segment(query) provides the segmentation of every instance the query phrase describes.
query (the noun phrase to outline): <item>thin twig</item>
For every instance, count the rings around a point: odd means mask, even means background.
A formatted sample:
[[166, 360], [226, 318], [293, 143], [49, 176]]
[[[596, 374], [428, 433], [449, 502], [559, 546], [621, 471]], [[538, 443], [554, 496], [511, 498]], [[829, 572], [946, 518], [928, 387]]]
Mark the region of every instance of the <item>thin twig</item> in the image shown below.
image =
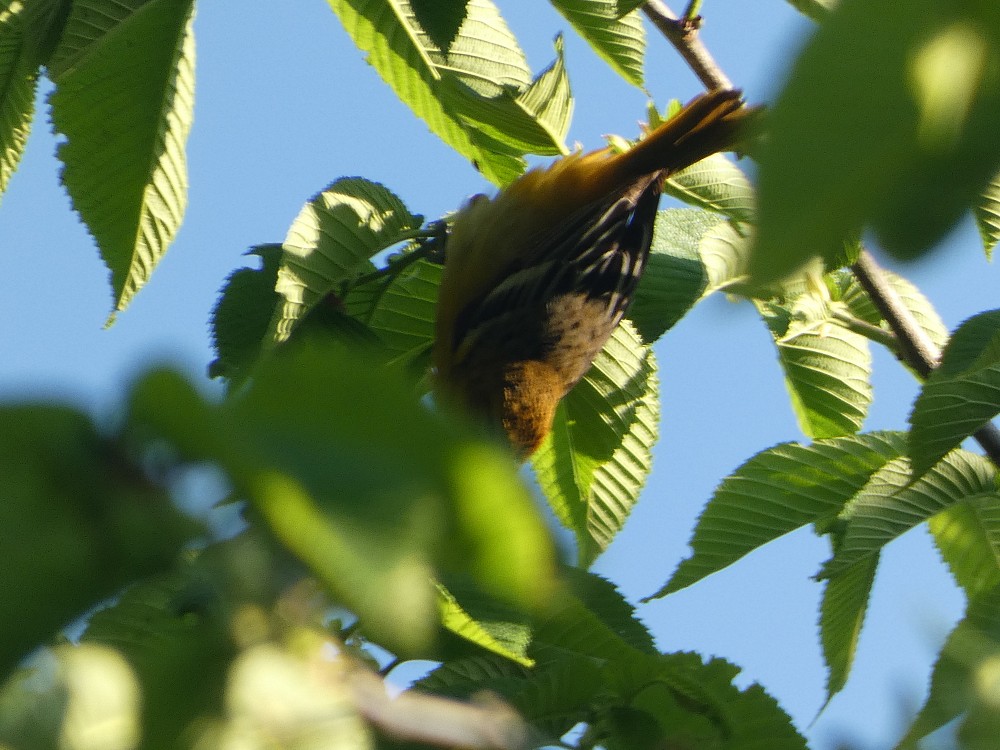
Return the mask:
[[833, 309], [831, 313], [832, 317], [848, 329], [886, 347], [891, 351], [898, 354], [899, 348], [899, 341], [895, 334], [880, 327], [863, 320], [843, 310]]
[[376, 281], [383, 277], [393, 277], [398, 275], [412, 264], [430, 255], [436, 250], [443, 231], [440, 227], [433, 227], [429, 229], [420, 229], [402, 233], [396, 238], [396, 242], [412, 239], [421, 241], [418, 247], [401, 255], [383, 267], [352, 280], [349, 286], [352, 288]]
[[[923, 378], [927, 377], [937, 365], [941, 354], [939, 350], [889, 283], [882, 270], [867, 251], [863, 251], [852, 269], [854, 274], [894, 333], [897, 340], [899, 357]], [[974, 437], [994, 464], [1000, 468], [1000, 431], [991, 422], [974, 432]]]
[[643, 7], [643, 11], [650, 20], [677, 50], [702, 83], [708, 90], [733, 88], [733, 83], [723, 72], [698, 36], [699, 24], [693, 19], [680, 17], [661, 0], [647, 0]]
[[349, 673], [347, 681], [354, 704], [359, 714], [394, 739], [419, 742], [447, 748], [460, 747], [481, 750], [524, 750], [538, 745], [538, 740], [531, 726], [524, 722], [512, 708], [495, 697], [486, 695], [479, 696], [475, 702], [465, 702], [410, 690], [391, 698], [385, 684], [379, 677], [359, 667]]

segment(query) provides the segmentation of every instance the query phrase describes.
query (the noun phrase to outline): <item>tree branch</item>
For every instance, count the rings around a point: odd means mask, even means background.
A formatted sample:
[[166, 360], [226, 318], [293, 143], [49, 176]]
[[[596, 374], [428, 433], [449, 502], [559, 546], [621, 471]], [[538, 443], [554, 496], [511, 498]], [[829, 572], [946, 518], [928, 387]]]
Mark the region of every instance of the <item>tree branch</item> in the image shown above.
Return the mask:
[[861, 285], [865, 290], [882, 316], [896, 336], [899, 357], [918, 373], [922, 378], [926, 378], [937, 364], [940, 357], [940, 352], [903, 302], [895, 290], [890, 284], [881, 269], [867, 250], [862, 250], [861, 255], [851, 269]]
[[[921, 327], [889, 283], [881, 269], [868, 252], [863, 250], [852, 270], [893, 332], [899, 357], [923, 378], [928, 376], [940, 360], [940, 351]], [[647, 17], [676, 49], [707, 89], [734, 88], [732, 81], [727, 77], [698, 36], [700, 18], [689, 15], [698, 6], [692, 1], [685, 17], [679, 17], [661, 0], [648, 0], [642, 7]], [[1000, 468], [1000, 431], [991, 422], [974, 432], [974, 437], [994, 464]]]
[[526, 750], [537, 745], [539, 739], [532, 728], [522, 720], [516, 712], [498, 698], [483, 694], [474, 702], [465, 702], [410, 690], [391, 698], [382, 680], [362, 668], [357, 668], [348, 673], [347, 680], [357, 712], [392, 738], [449, 748], [468, 748], [478, 750]]
[[676, 49], [699, 79], [708, 90], [719, 89], [733, 89], [733, 83], [723, 72], [698, 36], [700, 25], [700, 17], [679, 17], [661, 0], [647, 0], [643, 7], [643, 11], [650, 20]]
[[[926, 378], [937, 365], [940, 358], [940, 351], [921, 327], [887, 280], [881, 269], [869, 253], [863, 250], [858, 260], [851, 268], [856, 277], [895, 335], [900, 358], [918, 373], [922, 378]], [[974, 432], [974, 437], [994, 464], [1000, 468], [1000, 431], [991, 422]]]

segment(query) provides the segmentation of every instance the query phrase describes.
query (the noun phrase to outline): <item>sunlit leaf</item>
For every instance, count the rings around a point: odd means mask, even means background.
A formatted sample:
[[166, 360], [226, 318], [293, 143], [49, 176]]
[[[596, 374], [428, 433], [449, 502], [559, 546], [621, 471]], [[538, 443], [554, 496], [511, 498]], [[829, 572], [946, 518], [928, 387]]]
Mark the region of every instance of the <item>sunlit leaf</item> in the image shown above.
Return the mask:
[[744, 172], [724, 155], [714, 154], [668, 177], [664, 184], [664, 192], [690, 205], [722, 214], [738, 222], [753, 223], [756, 215], [756, 199], [754, 189]]
[[643, 276], [627, 315], [641, 335], [644, 342], [650, 345], [673, 326], [701, 297], [707, 284], [707, 278], [699, 253], [699, 245], [706, 232], [720, 222], [717, 216], [708, 212], [694, 209], [668, 209], [659, 213], [655, 226], [652, 247]]
[[690, 544], [694, 553], [682, 562], [669, 581], [654, 597], [665, 596], [726, 567], [755, 549], [806, 524], [833, 518], [868, 481], [873, 474], [905, 451], [904, 434], [885, 432], [865, 434], [816, 442], [811, 445], [785, 444], [765, 451], [752, 458], [723, 481], [701, 515]]
[[876, 554], [888, 543], [906, 531], [959, 502], [986, 499], [993, 503], [1000, 499], [995, 488], [996, 469], [986, 458], [958, 449], [952, 452], [914, 482], [907, 457], [893, 459], [874, 474], [870, 480], [842, 511], [841, 518], [846, 524], [843, 540], [832, 559], [823, 566], [822, 577], [838, 576], [849, 566], [866, 557]]
[[185, 146], [193, 115], [194, 69], [193, 0], [129, 0], [121, 2], [94, 0], [90, 3], [74, 3], [65, 33], [47, 70], [56, 84], [50, 99], [54, 129], [66, 137], [57, 154], [64, 165], [62, 180], [77, 211], [95, 239], [111, 275], [115, 311], [123, 310], [150, 276], [180, 227], [187, 201], [187, 174]]
[[27, 28], [27, 15], [30, 11], [21, 0], [6, 0], [0, 4], [0, 196], [5, 192], [10, 179], [19, 163], [29, 134], [34, 111], [34, 100], [37, 84], [40, 54], [34, 45], [36, 41]]
[[[565, 147], [558, 135], [572, 108], [560, 61], [536, 79], [536, 95], [529, 93], [533, 83], [524, 55], [495, 5], [489, 0], [469, 0], [465, 7], [466, 16], [445, 53], [418, 24], [407, 0], [327, 0], [358, 47], [368, 55], [368, 61], [395, 92], [444, 141], [478, 167], [494, 184], [507, 184], [524, 170], [525, 143], [545, 153], [564, 153]], [[547, 101], [538, 95], [543, 89], [552, 94]]]
[[452, 591], [439, 584], [438, 589], [438, 600], [442, 626], [464, 640], [485, 650], [527, 667], [535, 663], [527, 655], [527, 649], [530, 642], [530, 630], [525, 621], [508, 607], [504, 607], [493, 598], [466, 586], [459, 591], [461, 602]]
[[852, 564], [840, 575], [826, 582], [822, 600], [819, 626], [824, 658], [827, 667], [826, 696], [827, 702], [844, 687], [855, 657], [879, 560], [877, 554]]
[[[369, 311], [360, 317], [370, 328], [393, 355], [408, 361], [428, 351], [433, 342], [436, 304], [442, 270], [441, 266], [421, 260], [383, 285]], [[353, 306], [350, 295], [347, 302], [348, 310]]]
[[1000, 504], [992, 497], [987, 496], [965, 500], [932, 517], [929, 522], [929, 528], [940, 553], [958, 584], [972, 597], [1000, 583]]
[[[948, 330], [932, 304], [917, 287], [901, 276], [883, 268], [881, 272], [884, 279], [899, 297], [904, 306], [936, 346], [943, 347], [949, 339]], [[834, 276], [840, 301], [846, 305], [852, 315], [873, 325], [879, 326], [888, 332], [890, 329], [867, 293], [851, 272], [843, 271]]]
[[702, 238], [699, 249], [708, 279], [708, 284], [705, 293], [739, 287], [740, 282], [746, 280], [751, 243], [747, 226], [723, 222], [707, 231]]
[[910, 448], [914, 473], [921, 474], [1000, 412], [1000, 310], [980, 314], [964, 322], [954, 333], [943, 353], [940, 365], [933, 371], [923, 386], [910, 415]]
[[398, 197], [382, 185], [360, 178], [340, 178], [306, 204], [290, 227], [283, 245], [275, 289], [282, 299], [272, 322], [273, 340], [279, 342], [287, 340], [298, 323], [329, 294], [340, 295], [341, 285], [375, 269], [372, 256], [398, 243], [421, 224], [421, 218], [410, 213]]
[[610, 581], [593, 573], [576, 568], [566, 568], [562, 573], [574, 595], [603, 623], [631, 647], [646, 653], [657, 653], [652, 635], [643, 623], [639, 620], [634, 606], [627, 601], [619, 589]]
[[428, 35], [436, 47], [446, 51], [454, 40], [466, 16], [468, 0], [411, 0], [411, 5], [415, 18], [419, 25]]
[[624, 322], [615, 332], [595, 361], [591, 370], [560, 404], [550, 436], [532, 458], [538, 481], [546, 498], [562, 523], [573, 532], [578, 545], [577, 554], [582, 564], [587, 565], [607, 546], [622, 527], [644, 484], [651, 465], [651, 450], [658, 433], [659, 404], [655, 362], [651, 350], [643, 344], [630, 325]]
[[1000, 239], [1000, 174], [997, 174], [990, 182], [974, 206], [974, 213], [977, 225], [980, 233], [987, 258], [992, 258], [993, 250]]
[[632, 10], [622, 16], [619, 0], [553, 0], [553, 6], [565, 17], [600, 56], [623, 78], [634, 85], [641, 87], [643, 83], [643, 62], [645, 50], [645, 33], [641, 18], [636, 10]]
[[831, 321], [825, 300], [803, 293], [789, 303], [767, 302], [758, 305], [775, 341], [790, 397], [801, 429], [810, 438], [828, 438], [855, 433], [861, 427], [872, 399], [872, 388], [869, 380], [871, 371], [871, 355], [865, 338]]
[[563, 56], [563, 42], [561, 36], [555, 39], [556, 59], [527, 86], [517, 91], [505, 89], [497, 95], [485, 97], [475, 89], [462, 85], [445, 86], [441, 91], [442, 100], [464, 123], [474, 130], [478, 144], [483, 148], [501, 155], [505, 154], [520, 158], [521, 154], [562, 155], [569, 153], [564, 141], [569, 128], [573, 107], [573, 102]]

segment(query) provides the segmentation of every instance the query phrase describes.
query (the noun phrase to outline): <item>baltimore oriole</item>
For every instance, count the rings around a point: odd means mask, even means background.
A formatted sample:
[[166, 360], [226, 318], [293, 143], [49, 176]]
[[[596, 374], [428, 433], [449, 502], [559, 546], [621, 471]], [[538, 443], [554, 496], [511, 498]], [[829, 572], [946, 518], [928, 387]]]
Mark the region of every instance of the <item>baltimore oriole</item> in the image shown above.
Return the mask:
[[456, 216], [447, 243], [437, 311], [434, 359], [441, 391], [504, 430], [519, 457], [525, 458], [536, 450], [550, 429], [558, 402], [583, 377], [627, 309], [646, 264], [660, 195], [665, 177], [733, 144], [748, 113], [737, 90], [717, 90], [697, 97], [628, 151], [616, 153], [609, 149], [563, 157], [547, 168], [528, 171], [492, 199], [476, 195]]

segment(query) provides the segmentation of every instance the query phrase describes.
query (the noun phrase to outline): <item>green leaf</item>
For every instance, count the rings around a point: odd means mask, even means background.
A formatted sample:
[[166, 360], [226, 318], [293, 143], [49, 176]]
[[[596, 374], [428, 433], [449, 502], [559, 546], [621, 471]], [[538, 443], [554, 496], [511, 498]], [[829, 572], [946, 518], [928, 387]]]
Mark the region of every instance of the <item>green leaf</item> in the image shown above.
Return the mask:
[[575, 568], [565, 568], [562, 572], [563, 577], [573, 593], [601, 622], [615, 633], [627, 644], [641, 652], [653, 654], [657, 652], [652, 635], [637, 617], [635, 607], [627, 601], [615, 585], [606, 579], [591, 572]]
[[32, 50], [33, 58], [32, 65], [36, 67], [42, 65], [49, 67], [63, 33], [73, 5], [73, 0], [34, 0], [26, 5], [26, 13], [28, 44]]
[[173, 0], [126, 1], [94, 0], [74, 4], [61, 42], [48, 69], [56, 85], [51, 98], [53, 128], [67, 138], [57, 151], [64, 166], [62, 178], [76, 209], [96, 241], [111, 275], [115, 311], [124, 310], [136, 292], [145, 284], [178, 230], [186, 207], [187, 175], [185, 146], [193, 115], [194, 68], [193, 2]]
[[529, 671], [495, 657], [473, 657], [446, 662], [425, 678], [415, 684], [416, 689], [469, 700], [487, 690], [502, 697], [549, 740], [554, 742], [579, 722], [585, 720], [590, 706], [602, 692], [601, 674], [599, 668], [588, 660], [577, 658], [567, 658], [542, 668]]
[[603, 551], [622, 527], [644, 484], [651, 466], [651, 449], [657, 438], [659, 406], [655, 359], [651, 349], [644, 345], [629, 323], [623, 323], [616, 330], [594, 362], [592, 369], [559, 405], [551, 434], [531, 459], [543, 493], [559, 519], [576, 536], [580, 565], [587, 566]]
[[[527, 666], [535, 665], [535, 661], [526, 655], [533, 638], [533, 633], [528, 620], [524, 615], [478, 589], [461, 577], [449, 576], [439, 591], [443, 625], [459, 637], [484, 649]], [[560, 571], [567, 590], [586, 611], [588, 617], [593, 617], [624, 644], [640, 652], [651, 654], [657, 653], [651, 634], [636, 616], [635, 609], [612, 583], [592, 573], [576, 568], [565, 567]]]
[[549, 602], [547, 607], [536, 616], [529, 654], [541, 666], [559, 662], [568, 655], [587, 657], [598, 662], [626, 660], [633, 656], [646, 656], [626, 642], [606, 624], [572, 592], [564, 589], [556, 592]]
[[0, 628], [0, 675], [4, 675], [32, 648], [49, 639], [54, 631], [130, 582], [170, 566], [181, 547], [201, 530], [172, 506], [164, 491], [149, 482], [116, 443], [103, 439], [85, 416], [68, 408], [49, 405], [26, 405], [0, 408], [0, 534], [0, 546], [5, 550], [0, 580], [0, 596], [6, 604]]
[[838, 4], [838, 0], [788, 0], [789, 4], [801, 13], [816, 22], [821, 22], [825, 20]]
[[973, 207], [973, 211], [982, 239], [984, 250], [988, 259], [992, 259], [992, 252], [1000, 238], [1000, 174], [996, 174], [991, 180]]
[[524, 89], [515, 94], [506, 89], [500, 95], [485, 98], [474, 89], [463, 85], [446, 87], [442, 92], [443, 100], [465, 124], [474, 129], [479, 145], [495, 152], [519, 157], [526, 153], [549, 155], [563, 155], [569, 152], [564, 142], [569, 128], [573, 107], [573, 102], [563, 56], [563, 40], [558, 36], [555, 41], [556, 57], [552, 64]]
[[639, 8], [644, 4], [645, 0], [616, 0], [617, 14], [620, 17]]
[[660, 597], [682, 589], [727, 566], [757, 548], [804, 525], [833, 518], [878, 469], [904, 453], [904, 434], [892, 432], [877, 432], [816, 442], [811, 445], [785, 444], [767, 450], [752, 458], [723, 481], [701, 515], [690, 543], [694, 553], [682, 562], [667, 584], [652, 597]]
[[761, 281], [783, 277], [812, 257], [834, 258], [845, 238], [857, 235], [864, 226], [873, 226], [882, 247], [902, 257], [914, 257], [938, 241], [968, 208], [1000, 166], [1000, 145], [995, 137], [995, 115], [1000, 106], [1000, 19], [992, 3], [944, 5], [933, 0], [843, 0], [810, 41], [787, 77], [788, 83], [768, 117], [769, 137], [760, 155], [760, 215], [758, 245], [753, 257], [753, 276]]
[[179, 740], [197, 720], [221, 715], [223, 708], [223, 696], [229, 664], [236, 654], [230, 628], [230, 613], [224, 607], [214, 581], [187, 570], [144, 582], [129, 590], [111, 606], [94, 613], [82, 638], [83, 644], [98, 644], [114, 648], [125, 660], [138, 679], [144, 710], [142, 716], [142, 747], [163, 748], [176, 747]]
[[[524, 170], [523, 155], [526, 142], [537, 145], [546, 153], [564, 153], [565, 146], [558, 137], [563, 122], [568, 122], [570, 103], [567, 86], [552, 83], [554, 78], [566, 79], [560, 59], [534, 82], [538, 88], [531, 92], [533, 82], [523, 53], [491, 0], [470, 0], [466, 7], [466, 16], [446, 53], [417, 25], [410, 4], [405, 0], [327, 0], [358, 47], [368, 55], [369, 62], [392, 89], [440, 138], [479, 168], [494, 184], [507, 184]], [[543, 91], [560, 92], [546, 103], [540, 95]]]
[[574, 27], [577, 31], [610, 66], [629, 83], [641, 88], [643, 84], [643, 62], [645, 51], [645, 33], [641, 18], [636, 10], [631, 10], [622, 16], [618, 0], [552, 0], [553, 5]]
[[411, 214], [399, 198], [382, 185], [360, 178], [340, 178], [306, 204], [290, 227], [283, 245], [275, 289], [282, 299], [271, 324], [271, 341], [279, 343], [288, 339], [296, 325], [329, 294], [339, 295], [343, 284], [375, 269], [370, 257], [404, 240], [422, 222], [421, 218]]
[[6, 191], [10, 179], [19, 164], [29, 134], [34, 111], [34, 100], [37, 84], [39, 63], [37, 50], [33, 46], [34, 40], [27, 29], [29, 9], [19, 0], [6, 0], [0, 3], [0, 169], [0, 195]]
[[488, 683], [503, 683], [513, 680], [526, 678], [529, 673], [525, 667], [505, 658], [492, 654], [446, 661], [427, 675], [414, 683], [414, 689], [452, 697], [469, 697]]
[[920, 739], [966, 712], [975, 713], [976, 708], [984, 707], [995, 714], [995, 694], [989, 694], [997, 653], [1000, 648], [1000, 587], [993, 587], [971, 600], [964, 619], [951, 632], [933, 669], [928, 698], [904, 737], [897, 746], [898, 750], [915, 750]]
[[418, 24], [428, 35], [435, 46], [447, 52], [458, 33], [467, 13], [467, 6], [470, 0], [411, 0], [412, 11]]
[[764, 747], [785, 750], [805, 750], [805, 739], [796, 731], [789, 717], [759, 685], [754, 684], [741, 691], [731, 683], [740, 669], [721, 659], [702, 660], [700, 654], [674, 653], [650, 657], [620, 659], [607, 665], [604, 670], [604, 679], [619, 701], [602, 707], [595, 727], [603, 745], [614, 750], [666, 747], [713, 747], [751, 750]]
[[528, 608], [544, 600], [553, 583], [553, 553], [546, 529], [506, 452], [468, 436], [427, 411], [416, 398], [411, 381], [359, 349], [307, 341], [263, 362], [242, 397], [219, 406], [204, 403], [184, 382], [164, 373], [151, 375], [137, 388], [132, 405], [133, 419], [162, 435], [191, 459], [216, 461], [276, 538], [306, 564], [338, 600], [359, 614], [366, 634], [405, 654], [425, 648], [437, 625], [436, 596], [431, 579], [434, 569], [469, 571], [486, 592]]
[[714, 154], [668, 177], [664, 184], [664, 192], [690, 205], [725, 215], [737, 222], [754, 223], [756, 218], [756, 198], [754, 189], [744, 172], [723, 154]]
[[821, 607], [819, 626], [824, 658], [827, 667], [826, 696], [827, 702], [844, 687], [851, 669], [865, 618], [869, 599], [879, 560], [878, 554], [861, 560], [848, 567], [842, 574], [826, 582]]
[[750, 251], [750, 239], [745, 226], [726, 222], [722, 222], [706, 232], [702, 238], [699, 249], [708, 279], [708, 284], [704, 295], [720, 290], [738, 289], [746, 278]]
[[970, 598], [1000, 583], [1000, 506], [992, 497], [980, 497], [962, 501], [929, 519], [929, 527], [938, 549], [956, 581]]
[[[436, 305], [442, 270], [441, 266], [425, 261], [419, 261], [391, 279], [376, 296], [368, 312], [359, 317], [378, 337], [392, 355], [405, 361], [410, 361], [429, 351], [433, 343]], [[347, 310], [352, 310], [354, 293], [353, 289], [347, 300]]]
[[694, 209], [668, 209], [659, 213], [655, 226], [651, 252], [633, 302], [627, 313], [645, 343], [651, 344], [677, 323], [702, 296], [708, 281], [698, 250], [702, 237], [721, 220], [710, 212]]
[[1000, 412], [1000, 311], [990, 311], [974, 316], [960, 325], [944, 350], [940, 363], [925, 382], [910, 414], [910, 450], [915, 474], [921, 474]]
[[759, 302], [758, 307], [775, 340], [786, 383], [800, 427], [811, 438], [832, 438], [857, 432], [861, 427], [872, 399], [870, 380], [871, 368], [871, 355], [865, 338], [833, 322], [826, 301], [813, 294], [798, 295], [791, 303]]
[[908, 458], [895, 458], [873, 474], [869, 482], [842, 511], [841, 518], [846, 524], [843, 540], [832, 559], [824, 565], [821, 577], [840, 576], [847, 567], [864, 558], [876, 554], [888, 543], [906, 531], [959, 502], [987, 498], [991, 503], [1000, 499], [995, 488], [996, 469], [986, 458], [965, 451], [955, 450], [915, 481], [910, 471]]
[[485, 650], [527, 667], [533, 666], [534, 661], [526, 655], [530, 639], [530, 629], [519, 614], [471, 586], [467, 585], [456, 588], [454, 582], [449, 581], [450, 589], [438, 583], [438, 603], [443, 627], [465, 640]]
[[705, 662], [696, 654], [658, 654], [643, 637], [636, 648], [629, 643], [636, 624], [621, 596], [601, 580], [578, 571], [570, 576], [570, 589], [555, 593], [546, 608], [535, 615], [529, 654], [536, 664], [529, 670], [493, 655], [448, 661], [417, 686], [466, 699], [484, 688], [502, 695], [527, 719], [554, 741], [582, 720], [591, 724], [594, 738], [607, 747], [621, 747], [622, 716], [648, 716], [655, 737], [680, 746], [716, 746], [745, 750], [763, 747], [796, 750], [806, 747], [785, 713], [756, 684], [742, 692], [731, 683], [740, 670], [718, 658]]
[[231, 388], [239, 385], [259, 359], [269, 327], [280, 298], [275, 291], [281, 248], [279, 244], [255, 246], [246, 254], [260, 257], [261, 268], [240, 268], [229, 275], [213, 310], [210, 323], [216, 358], [209, 367], [211, 377], [222, 377], [228, 380]]

